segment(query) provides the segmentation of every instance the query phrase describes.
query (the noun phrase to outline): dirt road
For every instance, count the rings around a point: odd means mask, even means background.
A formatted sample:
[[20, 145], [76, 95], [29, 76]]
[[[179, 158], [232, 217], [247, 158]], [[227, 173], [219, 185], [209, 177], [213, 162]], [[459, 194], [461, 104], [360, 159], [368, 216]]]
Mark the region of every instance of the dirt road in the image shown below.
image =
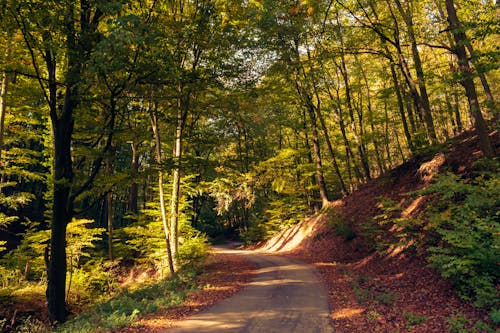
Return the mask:
[[327, 294], [315, 274], [312, 266], [281, 257], [267, 255], [250, 251], [241, 251], [226, 249], [219, 249], [219, 251], [230, 251], [246, 257], [257, 264], [259, 268], [257, 277], [247, 288], [240, 293], [203, 312], [188, 318], [166, 332], [171, 333], [280, 333], [284, 332], [289, 333], [321, 333], [334, 332], [329, 324], [328, 313]]

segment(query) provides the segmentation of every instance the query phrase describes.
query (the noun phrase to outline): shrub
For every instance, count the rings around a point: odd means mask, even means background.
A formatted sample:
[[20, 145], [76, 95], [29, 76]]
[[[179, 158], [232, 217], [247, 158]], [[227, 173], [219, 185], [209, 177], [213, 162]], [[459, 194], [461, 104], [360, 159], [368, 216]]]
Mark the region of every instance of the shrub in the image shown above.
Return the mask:
[[329, 220], [328, 225], [334, 230], [335, 234], [342, 237], [346, 240], [349, 241], [354, 239], [357, 235], [349, 224], [343, 220], [343, 219], [337, 212], [333, 210], [329, 210], [328, 212], [328, 216]]
[[472, 179], [462, 179], [456, 175], [447, 173], [439, 177], [436, 182], [428, 187], [423, 194], [436, 194], [436, 201], [430, 215], [430, 220], [426, 228], [438, 235], [438, 242], [429, 248], [429, 258], [433, 266], [440, 271], [442, 275], [453, 282], [460, 296], [473, 301], [476, 306], [483, 307], [498, 306], [500, 302], [496, 287], [500, 278], [500, 267], [497, 262], [500, 257], [500, 185], [499, 172], [480, 168]]

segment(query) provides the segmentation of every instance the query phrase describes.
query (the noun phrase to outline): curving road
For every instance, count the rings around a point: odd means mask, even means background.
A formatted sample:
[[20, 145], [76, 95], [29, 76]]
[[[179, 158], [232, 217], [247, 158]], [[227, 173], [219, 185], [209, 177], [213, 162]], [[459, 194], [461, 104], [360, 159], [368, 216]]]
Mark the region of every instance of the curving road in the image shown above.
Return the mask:
[[175, 327], [166, 331], [170, 333], [294, 333], [321, 333], [334, 332], [329, 323], [328, 315], [329, 311], [326, 291], [314, 273], [314, 268], [309, 265], [278, 256], [267, 255], [250, 251], [242, 251], [223, 249], [218, 251], [228, 251], [244, 256], [258, 265], [258, 274], [254, 281], [240, 293], [208, 309], [181, 322]]

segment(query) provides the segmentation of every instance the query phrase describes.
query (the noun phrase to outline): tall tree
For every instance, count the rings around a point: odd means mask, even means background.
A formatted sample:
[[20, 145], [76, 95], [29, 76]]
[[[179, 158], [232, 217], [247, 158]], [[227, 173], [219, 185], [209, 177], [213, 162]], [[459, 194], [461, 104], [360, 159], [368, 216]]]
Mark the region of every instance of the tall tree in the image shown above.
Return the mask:
[[447, 11], [449, 24], [455, 41], [454, 52], [458, 59], [458, 69], [461, 73], [460, 82], [464, 88], [468, 100], [470, 111], [476, 131], [480, 141], [480, 147], [486, 157], [493, 158], [494, 154], [492, 146], [489, 137], [487, 125], [482, 115], [477, 93], [473, 79], [473, 71], [470, 66], [465, 47], [469, 43], [463, 27], [459, 21], [453, 0], [445, 0], [446, 9]]
[[[48, 285], [46, 294], [48, 302], [49, 318], [52, 323], [65, 322], [67, 313], [65, 298], [66, 274], [66, 228], [74, 214], [73, 210], [75, 198], [82, 190], [73, 189], [74, 174], [71, 145], [75, 119], [74, 113], [81, 100], [81, 82], [87, 60], [96, 45], [99, 23], [104, 16], [104, 12], [94, 4], [85, 0], [78, 2], [48, 2], [22, 3], [11, 9], [15, 12], [15, 17], [30, 53], [34, 71], [48, 105], [54, 143], [52, 219], [50, 245], [46, 253]], [[98, 171], [94, 170], [87, 184], [91, 183]]]

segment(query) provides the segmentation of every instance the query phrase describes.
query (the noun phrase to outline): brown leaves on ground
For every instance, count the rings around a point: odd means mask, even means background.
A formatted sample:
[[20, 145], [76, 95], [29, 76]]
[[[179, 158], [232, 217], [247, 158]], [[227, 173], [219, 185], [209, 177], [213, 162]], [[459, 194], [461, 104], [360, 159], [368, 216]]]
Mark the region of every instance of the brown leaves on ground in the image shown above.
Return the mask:
[[242, 256], [232, 254], [213, 252], [204, 266], [204, 273], [199, 276], [195, 283], [199, 289], [188, 294], [182, 305], [177, 306], [169, 309], [161, 309], [154, 313], [146, 315], [139, 320], [132, 326], [120, 331], [125, 332], [147, 333], [161, 332], [170, 327], [177, 321], [181, 320], [186, 317], [201, 311], [240, 291], [252, 280], [255, 273], [255, 264], [248, 261]]

